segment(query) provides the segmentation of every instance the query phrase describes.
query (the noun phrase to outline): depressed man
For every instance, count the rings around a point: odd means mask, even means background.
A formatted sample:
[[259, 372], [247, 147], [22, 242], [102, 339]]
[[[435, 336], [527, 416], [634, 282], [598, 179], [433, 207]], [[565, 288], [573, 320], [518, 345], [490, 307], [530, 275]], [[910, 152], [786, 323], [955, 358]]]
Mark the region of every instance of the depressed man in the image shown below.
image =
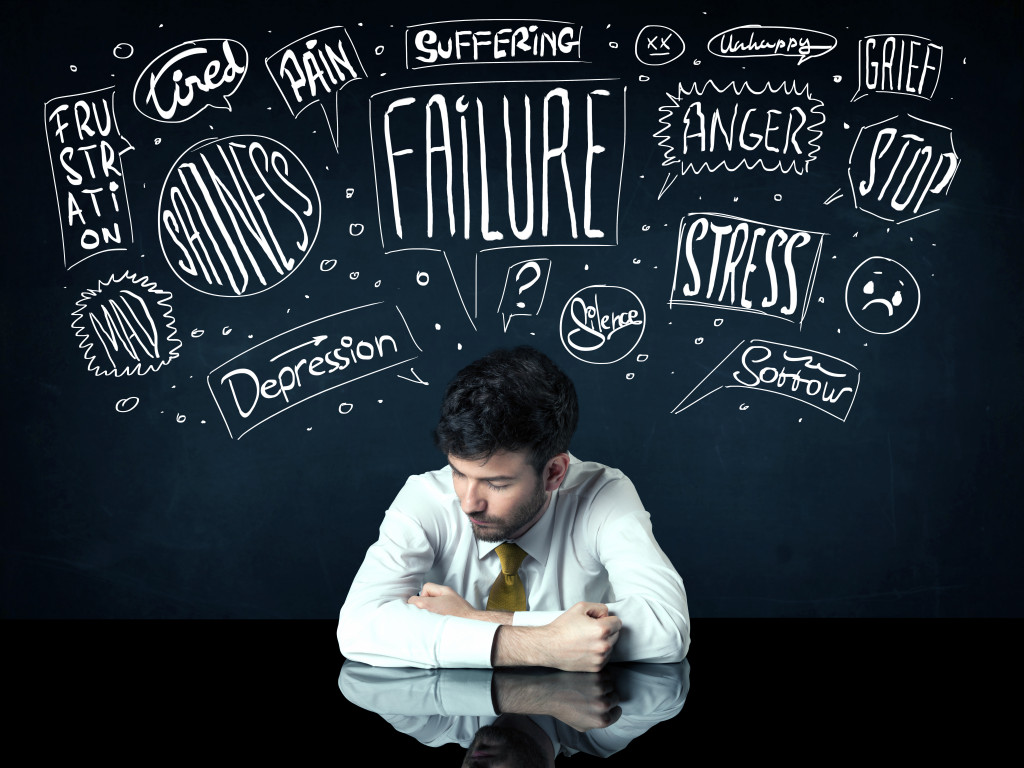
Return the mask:
[[571, 671], [598, 671], [609, 661], [679, 662], [689, 646], [689, 614], [682, 580], [654, 538], [649, 516], [629, 479], [616, 469], [576, 459], [567, 452], [578, 421], [577, 397], [571, 380], [545, 355], [527, 346], [511, 350], [498, 350], [462, 369], [446, 390], [434, 439], [449, 463], [444, 468], [409, 478], [383, 519], [378, 540], [369, 548], [339, 615], [338, 641], [344, 657], [377, 666], [448, 667], [542, 666]]

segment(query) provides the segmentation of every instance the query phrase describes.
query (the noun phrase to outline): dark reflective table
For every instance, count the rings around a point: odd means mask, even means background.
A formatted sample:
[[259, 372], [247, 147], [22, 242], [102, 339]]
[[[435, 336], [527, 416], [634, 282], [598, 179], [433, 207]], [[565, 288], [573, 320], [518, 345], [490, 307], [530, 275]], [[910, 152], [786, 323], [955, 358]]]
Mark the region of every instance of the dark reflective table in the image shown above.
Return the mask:
[[833, 759], [836, 754], [944, 755], [959, 747], [972, 749], [977, 761], [1015, 734], [1019, 708], [999, 692], [1014, 694], [1021, 683], [1021, 622], [1014, 620], [694, 620], [693, 645], [682, 665], [615, 665], [600, 676], [575, 678], [538, 670], [386, 671], [345, 662], [336, 646], [333, 621], [135, 622], [4, 622], [4, 700], [12, 711], [5, 728], [8, 751], [21, 742], [39, 756], [91, 756], [118, 761], [241, 759], [338, 760], [343, 765], [461, 765], [470, 739], [481, 725], [494, 725], [500, 712], [518, 716], [535, 709], [533, 720], [562, 753], [557, 766], [674, 764], [697, 758], [761, 757], [775, 751], [800, 764]]

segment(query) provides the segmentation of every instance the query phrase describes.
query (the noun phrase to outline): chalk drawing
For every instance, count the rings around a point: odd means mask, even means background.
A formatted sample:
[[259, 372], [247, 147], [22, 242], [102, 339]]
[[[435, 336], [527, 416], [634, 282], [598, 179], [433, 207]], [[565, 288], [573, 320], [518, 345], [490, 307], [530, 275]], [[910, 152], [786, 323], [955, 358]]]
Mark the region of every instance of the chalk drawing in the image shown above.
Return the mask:
[[672, 28], [660, 25], [647, 25], [641, 29], [637, 36], [634, 47], [634, 54], [639, 62], [648, 66], [662, 66], [670, 63], [682, 56], [685, 51], [685, 43], [682, 37]]
[[144, 68], [135, 84], [133, 98], [136, 109], [147, 118], [158, 122], [179, 123], [192, 119], [208, 107], [231, 111], [230, 97], [237, 91], [247, 71], [248, 53], [242, 44], [230, 39], [208, 39], [182, 43], [164, 52]]
[[327, 122], [335, 151], [339, 151], [339, 130], [338, 101], [341, 90], [349, 84], [366, 76], [357, 52], [345, 28], [338, 26], [320, 30], [290, 43], [265, 59], [265, 66], [294, 118], [312, 105], [319, 104]]
[[760, 340], [741, 341], [671, 412], [678, 414], [710, 395], [723, 389], [740, 388], [776, 394], [799, 401], [845, 422], [856, 397], [860, 381], [860, 373], [853, 365], [830, 355], [789, 345]]
[[766, 315], [802, 325], [810, 302], [825, 234], [795, 228], [778, 226], [718, 213], [689, 213], [680, 222], [675, 266], [669, 306], [687, 305], [706, 306]]
[[778, 57], [797, 57], [799, 66], [812, 58], [820, 57], [832, 51], [837, 45], [837, 39], [829, 34], [812, 30], [790, 27], [778, 27], [754, 25], [745, 25], [726, 30], [714, 36], [708, 41], [707, 48], [713, 55], [725, 58]]
[[217, 296], [247, 296], [267, 290], [291, 275], [300, 265], [315, 243], [321, 220], [321, 199], [308, 170], [291, 150], [272, 139], [260, 136], [234, 136], [222, 139], [208, 139], [195, 144], [176, 160], [162, 186], [158, 212], [158, 230], [163, 254], [177, 277], [199, 292]]
[[231, 437], [239, 439], [264, 422], [297, 405], [339, 387], [415, 360], [421, 351], [398, 308], [378, 302], [342, 311], [290, 329], [243, 352], [214, 369], [207, 377], [208, 386]]
[[48, 146], [60, 219], [65, 268], [69, 269], [94, 255], [116, 251], [124, 251], [134, 238], [121, 158], [123, 153], [134, 148], [121, 134], [117, 126], [114, 105], [114, 87], [84, 93], [59, 97], [46, 102], [44, 110]]
[[147, 277], [126, 272], [121, 276], [99, 281], [96, 288], [83, 291], [74, 311], [71, 326], [79, 338], [88, 369], [96, 375], [142, 375], [157, 370], [178, 357], [181, 340], [177, 338], [173, 312], [170, 302], [173, 296], [169, 291], [159, 289], [156, 283]]
[[912, 273], [900, 263], [888, 258], [876, 256], [865, 260], [852, 272], [846, 286], [845, 295], [847, 311], [858, 326], [872, 334], [887, 335], [903, 329], [916, 317], [920, 307], [920, 288]]
[[953, 145], [951, 129], [910, 115], [897, 115], [880, 122], [860, 128], [849, 158], [848, 177], [856, 208], [878, 218], [898, 224], [936, 212], [941, 198], [946, 196], [961, 161]]
[[574, 294], [564, 306], [560, 321], [560, 336], [564, 347], [575, 358], [591, 364], [609, 364], [617, 362], [631, 353], [639, 343], [645, 329], [646, 313], [643, 304], [637, 295], [628, 289], [609, 285], [592, 285], [584, 288]]
[[653, 135], [664, 149], [663, 167], [671, 168], [659, 194], [659, 200], [679, 176], [688, 172], [736, 171], [742, 169], [804, 174], [817, 154], [825, 117], [822, 111], [822, 102], [811, 95], [809, 84], [799, 89], [795, 83], [767, 84], [759, 89], [733, 82], [721, 88], [709, 80], [704, 85], [685, 87], [680, 83], [676, 94], [666, 93], [669, 103], [659, 108], [661, 128]]
[[503, 316], [503, 330], [507, 332], [508, 326], [512, 318], [518, 316], [535, 316], [540, 313], [546, 293], [551, 266], [551, 259], [533, 259], [519, 262], [508, 267], [505, 283], [497, 311]]
[[470, 19], [454, 21], [445, 21], [410, 26], [406, 31], [406, 68], [411, 70], [450, 65], [580, 62], [582, 29], [579, 25], [558, 21], [528, 19], [520, 20], [498, 19]]
[[856, 101], [871, 93], [908, 95], [931, 100], [935, 94], [940, 76], [944, 48], [919, 35], [895, 35], [873, 35], [862, 38], [858, 44], [858, 89], [850, 101]]

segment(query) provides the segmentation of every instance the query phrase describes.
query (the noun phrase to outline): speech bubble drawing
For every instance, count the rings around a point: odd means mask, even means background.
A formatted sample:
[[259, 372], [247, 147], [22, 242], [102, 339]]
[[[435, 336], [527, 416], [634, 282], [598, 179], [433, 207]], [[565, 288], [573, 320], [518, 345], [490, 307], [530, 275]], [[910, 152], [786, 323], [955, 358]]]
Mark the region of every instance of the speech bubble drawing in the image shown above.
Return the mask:
[[706, 306], [759, 314], [798, 323], [801, 328], [809, 306], [824, 240], [825, 234], [789, 227], [784, 227], [717, 213], [690, 213], [681, 219], [677, 241], [677, 253], [669, 306], [685, 305]]
[[415, 360], [422, 351], [413, 337], [399, 308], [378, 302], [335, 313], [288, 330], [245, 351], [214, 369], [207, 377], [208, 386], [231, 437], [238, 440], [256, 427], [288, 409], [339, 387]]
[[830, 34], [801, 28], [752, 25], [744, 25], [726, 30], [710, 38], [706, 46], [711, 54], [724, 58], [776, 57], [798, 57], [798, 66], [810, 59], [822, 56], [832, 51], [837, 46], [837, 39]]
[[860, 128], [849, 158], [848, 177], [856, 207], [878, 218], [899, 224], [938, 211], [937, 201], [946, 196], [961, 161], [953, 145], [951, 129], [910, 115], [896, 115], [883, 121]]
[[628, 289], [609, 285], [593, 285], [582, 289], [574, 294], [564, 306], [560, 320], [560, 336], [564, 347], [574, 357], [589, 364], [609, 364], [617, 362], [631, 353], [639, 343], [645, 330], [646, 314], [643, 304], [637, 295]]
[[[339, 25], [320, 30], [290, 43], [265, 59], [265, 65], [294, 118], [314, 104], [319, 104], [324, 113], [335, 150], [339, 150], [339, 131], [338, 100], [341, 90], [354, 81], [365, 78], [365, 73], [357, 52], [345, 28]], [[333, 102], [331, 109], [323, 102], [333, 94]]]
[[850, 102], [856, 101], [871, 93], [908, 95], [931, 100], [935, 94], [940, 76], [943, 56], [943, 47], [916, 35], [883, 35], [864, 36], [858, 43], [858, 88]]
[[723, 389], [742, 388], [771, 393], [799, 401], [844, 422], [848, 416], [859, 388], [860, 373], [854, 366], [838, 358], [819, 352], [779, 343], [755, 339], [739, 343], [670, 413], [678, 414], [705, 398]]
[[88, 369], [96, 375], [142, 375], [159, 369], [179, 356], [181, 341], [178, 337], [170, 301], [173, 297], [169, 291], [159, 289], [154, 281], [127, 271], [121, 276], [99, 281], [97, 288], [83, 291], [76, 305], [71, 326], [79, 338]]
[[803, 175], [816, 157], [825, 117], [822, 102], [811, 95], [809, 85], [798, 88], [796, 83], [768, 84], [758, 89], [733, 82], [721, 88], [709, 80], [704, 85], [685, 87], [680, 83], [676, 94], [666, 93], [669, 103], [659, 108], [661, 128], [653, 135], [664, 149], [663, 167], [672, 168], [659, 194], [659, 200], [679, 176], [688, 172], [733, 172], [740, 169], [774, 171]]
[[[480, 253], [509, 248], [562, 245], [610, 246], [618, 243], [618, 216], [624, 152], [626, 88], [610, 80], [451, 83], [403, 88], [375, 94], [370, 98], [370, 121], [376, 192], [382, 247], [387, 254], [410, 250], [432, 251], [443, 255], [470, 324], [477, 315], [476, 277]], [[471, 310], [464, 296], [471, 295]]]
[[321, 220], [320, 197], [309, 171], [289, 148], [272, 139], [253, 135], [204, 140], [189, 148], [174, 164], [163, 184], [158, 209], [158, 228], [162, 252], [177, 277], [197, 291], [216, 296], [248, 296], [265, 291], [287, 278], [299, 267], [315, 243]]
[[162, 53], [144, 69], [135, 83], [133, 98], [136, 109], [144, 116], [157, 122], [178, 123], [191, 119], [208, 107], [232, 111], [228, 98], [236, 92], [246, 74], [248, 62], [248, 52], [242, 44], [234, 40], [216, 38], [185, 42]]
[[65, 267], [69, 269], [90, 257], [102, 253], [127, 250], [127, 243], [133, 242], [133, 231], [121, 155], [134, 148], [118, 129], [114, 105], [114, 87], [52, 99], [43, 105], [47, 141], [60, 219]]
[[579, 25], [560, 21], [529, 19], [463, 19], [455, 21], [444, 21], [409, 26], [405, 34], [405, 63], [408, 70], [451, 65], [559, 62], [579, 62], [582, 29]]
[[507, 271], [505, 284], [497, 311], [503, 316], [503, 329], [506, 333], [511, 319], [518, 316], [534, 316], [539, 314], [545, 298], [551, 266], [551, 259], [534, 259], [519, 262], [510, 266]]
[[677, 60], [685, 51], [685, 42], [678, 32], [669, 27], [660, 25], [647, 25], [638, 33], [634, 47], [634, 54], [639, 62], [648, 66], [662, 66]]

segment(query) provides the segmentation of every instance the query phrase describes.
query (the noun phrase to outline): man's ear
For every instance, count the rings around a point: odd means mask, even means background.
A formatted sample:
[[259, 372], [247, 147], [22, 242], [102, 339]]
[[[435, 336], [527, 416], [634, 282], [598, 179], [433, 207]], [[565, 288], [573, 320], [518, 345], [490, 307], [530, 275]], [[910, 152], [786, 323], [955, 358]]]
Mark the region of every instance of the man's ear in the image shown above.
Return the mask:
[[544, 490], [548, 492], [556, 490], [561, 484], [565, 478], [570, 461], [568, 453], [560, 453], [550, 459], [545, 466], [543, 475], [544, 483]]

